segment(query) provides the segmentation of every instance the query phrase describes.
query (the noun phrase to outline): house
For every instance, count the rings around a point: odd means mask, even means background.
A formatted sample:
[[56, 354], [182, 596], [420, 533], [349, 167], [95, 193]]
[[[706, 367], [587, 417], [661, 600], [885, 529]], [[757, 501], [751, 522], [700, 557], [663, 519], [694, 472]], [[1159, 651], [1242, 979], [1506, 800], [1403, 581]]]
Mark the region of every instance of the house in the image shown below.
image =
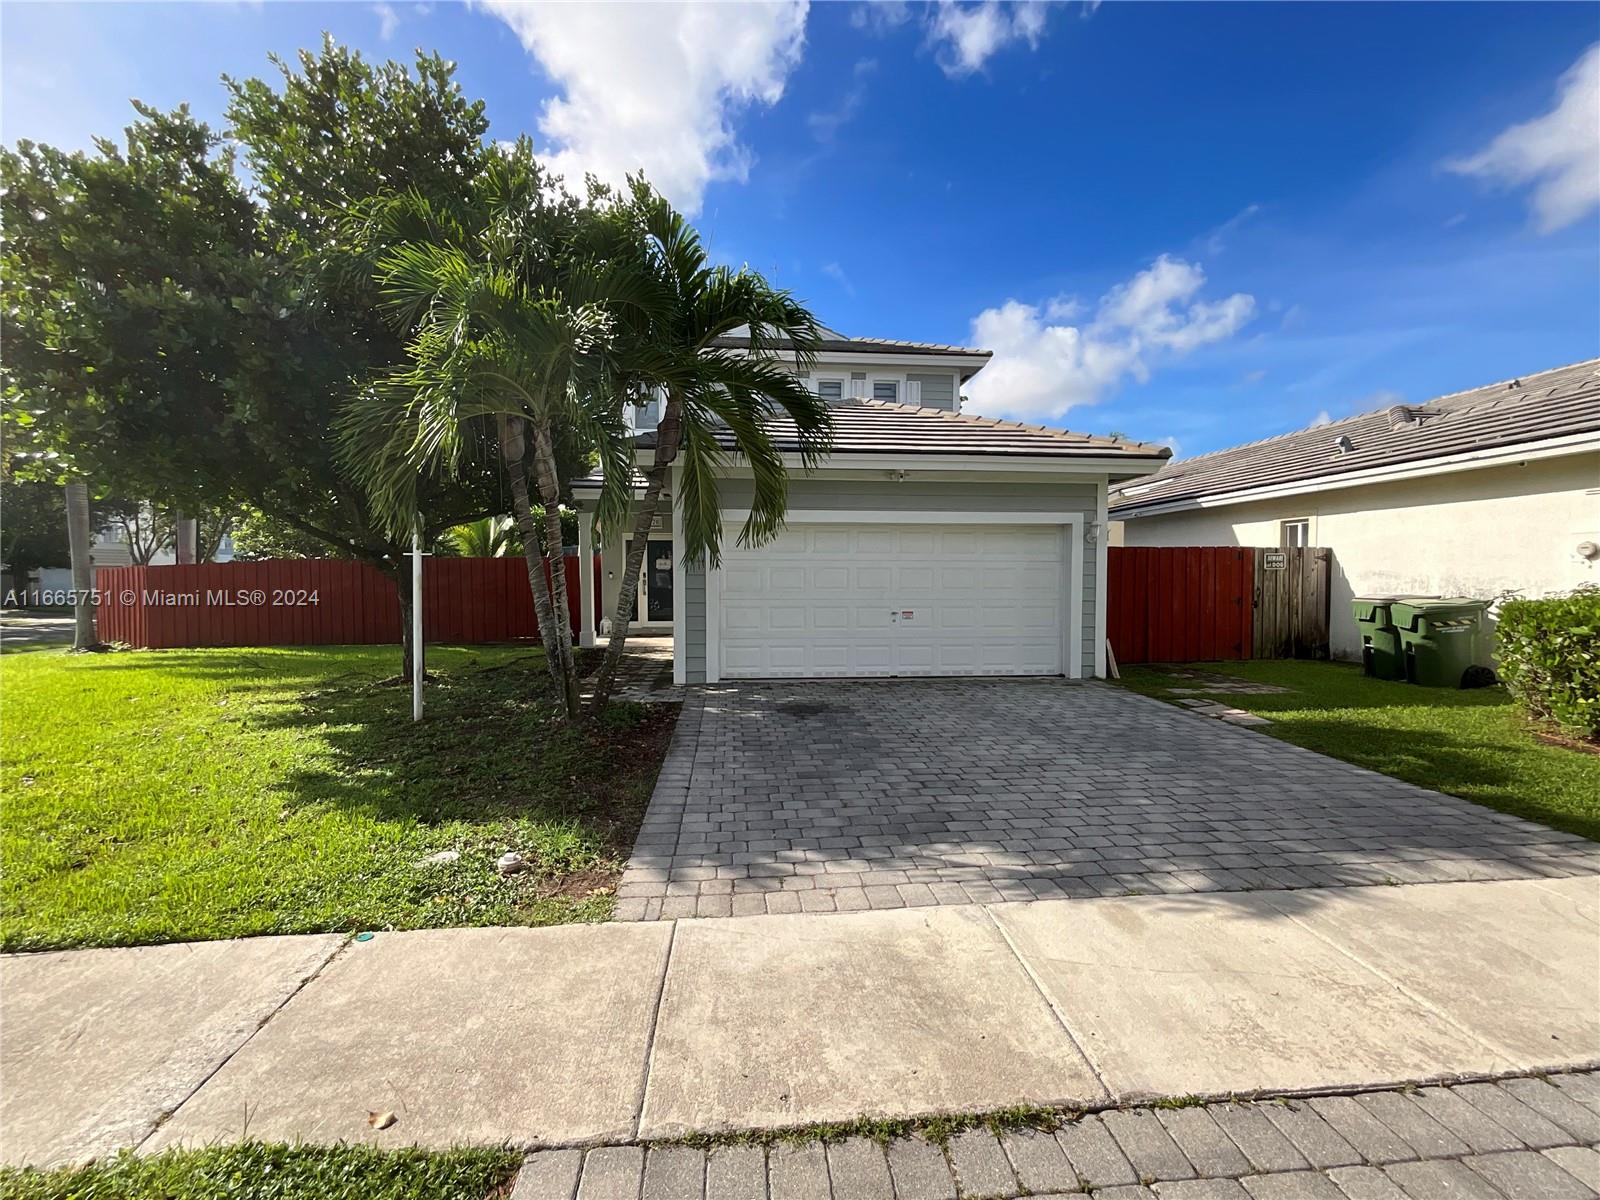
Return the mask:
[[1360, 658], [1360, 643], [1349, 602], [1356, 595], [1404, 594], [1466, 596], [1493, 600], [1509, 592], [1534, 597], [1600, 581], [1600, 360], [1591, 360], [1436, 398], [1422, 405], [1400, 405], [1218, 452], [1169, 462], [1154, 474], [1122, 484], [1111, 498], [1112, 540], [1131, 546], [1327, 546], [1332, 552], [1330, 588], [1331, 646], [1334, 657]]
[[[775, 540], [754, 549], [733, 544], [751, 501], [750, 471], [732, 459], [719, 485], [725, 535], [722, 563], [715, 569], [682, 561], [680, 510], [669, 501], [650, 542], [636, 602], [640, 633], [672, 636], [676, 680], [693, 683], [730, 679], [972, 675], [1062, 675], [1079, 679], [1104, 674], [1106, 507], [1109, 485], [1153, 471], [1170, 455], [1166, 448], [960, 413], [960, 386], [989, 362], [987, 351], [932, 344], [844, 337], [829, 331], [806, 377], [813, 391], [834, 405], [835, 433], [831, 455], [816, 471], [802, 472], [793, 425], [776, 420], [774, 434], [791, 468], [786, 526]], [[581, 611], [589, 612], [598, 586], [606, 614], [614, 611], [626, 546], [606, 545], [596, 578], [592, 552], [595, 479], [577, 483]], [[644, 431], [637, 439], [640, 459], [647, 463], [653, 435]], [[731, 337], [722, 344], [736, 350], [749, 340]]]

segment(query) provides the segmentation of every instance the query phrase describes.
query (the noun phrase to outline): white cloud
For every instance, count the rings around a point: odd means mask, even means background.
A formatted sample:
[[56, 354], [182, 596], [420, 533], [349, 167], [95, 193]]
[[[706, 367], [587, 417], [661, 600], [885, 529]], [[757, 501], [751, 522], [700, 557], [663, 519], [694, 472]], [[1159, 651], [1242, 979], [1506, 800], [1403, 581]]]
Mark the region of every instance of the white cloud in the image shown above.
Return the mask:
[[876, 70], [878, 65], [876, 59], [864, 58], [855, 63], [852, 73], [852, 84], [830, 109], [813, 111], [807, 118], [808, 125], [817, 141], [824, 143], [831, 142], [840, 128], [854, 118], [864, 101], [866, 92], [866, 81]]
[[692, 216], [698, 212], [709, 182], [746, 179], [752, 156], [739, 142], [732, 122], [739, 112], [754, 105], [775, 105], [802, 53], [807, 0], [788, 0], [780, 4], [527, 4], [509, 0], [479, 0], [483, 7], [507, 23], [563, 94], [546, 101], [538, 128], [549, 145], [544, 161], [576, 186], [588, 172], [607, 182], [621, 183], [629, 172], [642, 170], [656, 187]]
[[851, 11], [850, 20], [851, 27], [882, 33], [898, 28], [911, 18], [910, 4], [903, 0], [869, 0], [869, 2], [856, 5]]
[[1327, 409], [1321, 409], [1316, 415], [1309, 424], [1310, 429], [1331, 424], [1333, 419], [1331, 415]]
[[1030, 48], [1036, 48], [1043, 32], [1047, 11], [1043, 0], [1019, 0], [1010, 4], [1000, 0], [980, 0], [976, 3], [961, 3], [956, 0], [940, 0], [934, 12], [930, 30], [930, 40], [938, 49], [938, 62], [948, 76], [958, 77], [981, 70], [992, 55], [1013, 42], [1025, 41]]
[[381, 1], [370, 6], [380, 22], [380, 38], [385, 41], [389, 40], [397, 30], [400, 23], [400, 15], [392, 4]]
[[1536, 227], [1543, 233], [1551, 233], [1583, 218], [1600, 204], [1600, 42], [1590, 47], [1558, 81], [1556, 106], [1542, 116], [1504, 130], [1478, 154], [1445, 164], [1451, 171], [1484, 178], [1506, 186], [1529, 185], [1532, 190], [1531, 203]]
[[1242, 292], [1214, 302], [1197, 298], [1206, 278], [1200, 266], [1163, 255], [1145, 270], [1106, 292], [1091, 323], [1070, 325], [1058, 298], [1042, 308], [1013, 299], [979, 314], [972, 322], [972, 343], [994, 351], [993, 361], [967, 385], [972, 410], [1033, 419], [1057, 419], [1075, 406], [1092, 404], [1127, 378], [1144, 381], [1163, 356], [1181, 356], [1202, 345], [1227, 339], [1252, 318], [1255, 299]]
[[845, 270], [836, 262], [831, 261], [823, 264], [820, 269], [822, 273], [835, 281], [849, 295], [853, 297], [856, 293], [853, 284]]
[[1216, 256], [1222, 254], [1233, 234], [1261, 211], [1261, 205], [1252, 202], [1233, 216], [1213, 229], [1201, 239], [1201, 246], [1209, 255]]

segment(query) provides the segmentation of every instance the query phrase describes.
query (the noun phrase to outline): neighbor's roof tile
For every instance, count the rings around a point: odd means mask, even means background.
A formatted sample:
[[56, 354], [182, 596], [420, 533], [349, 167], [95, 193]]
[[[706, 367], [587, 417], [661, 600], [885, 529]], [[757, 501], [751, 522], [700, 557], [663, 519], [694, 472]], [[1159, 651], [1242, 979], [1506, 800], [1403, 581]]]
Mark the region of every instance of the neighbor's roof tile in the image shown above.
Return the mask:
[[1172, 461], [1156, 473], [1124, 483], [1109, 505], [1113, 512], [1135, 517], [1144, 508], [1173, 502], [1335, 477], [1347, 473], [1600, 430], [1600, 358], [1440, 397], [1421, 405], [1400, 405], [1201, 456]]

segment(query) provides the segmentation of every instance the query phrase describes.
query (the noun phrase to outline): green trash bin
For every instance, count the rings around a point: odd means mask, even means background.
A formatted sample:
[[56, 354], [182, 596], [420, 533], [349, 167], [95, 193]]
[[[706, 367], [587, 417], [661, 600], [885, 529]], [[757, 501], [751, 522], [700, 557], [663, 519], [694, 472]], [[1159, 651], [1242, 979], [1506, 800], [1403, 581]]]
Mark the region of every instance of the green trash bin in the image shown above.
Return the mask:
[[1465, 671], [1475, 663], [1483, 614], [1489, 605], [1487, 601], [1458, 597], [1454, 598], [1410, 598], [1392, 603], [1391, 613], [1401, 644], [1406, 681], [1424, 686], [1460, 688]]
[[1362, 642], [1362, 662], [1366, 676], [1387, 680], [1403, 680], [1405, 676], [1404, 659], [1398, 634], [1392, 619], [1392, 606], [1402, 598], [1394, 596], [1368, 596], [1355, 598], [1352, 602], [1353, 613]]

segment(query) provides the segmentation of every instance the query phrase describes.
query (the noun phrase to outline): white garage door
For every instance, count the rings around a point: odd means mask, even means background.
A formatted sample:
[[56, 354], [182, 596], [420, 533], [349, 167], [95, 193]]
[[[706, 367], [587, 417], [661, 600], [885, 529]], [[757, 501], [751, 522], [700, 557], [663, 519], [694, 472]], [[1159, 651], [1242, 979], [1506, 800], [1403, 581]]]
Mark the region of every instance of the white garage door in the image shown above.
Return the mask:
[[733, 549], [723, 558], [718, 624], [720, 675], [725, 678], [1061, 674], [1064, 613], [1063, 529], [1059, 526], [798, 524], [787, 527], [776, 540], [756, 550]]

